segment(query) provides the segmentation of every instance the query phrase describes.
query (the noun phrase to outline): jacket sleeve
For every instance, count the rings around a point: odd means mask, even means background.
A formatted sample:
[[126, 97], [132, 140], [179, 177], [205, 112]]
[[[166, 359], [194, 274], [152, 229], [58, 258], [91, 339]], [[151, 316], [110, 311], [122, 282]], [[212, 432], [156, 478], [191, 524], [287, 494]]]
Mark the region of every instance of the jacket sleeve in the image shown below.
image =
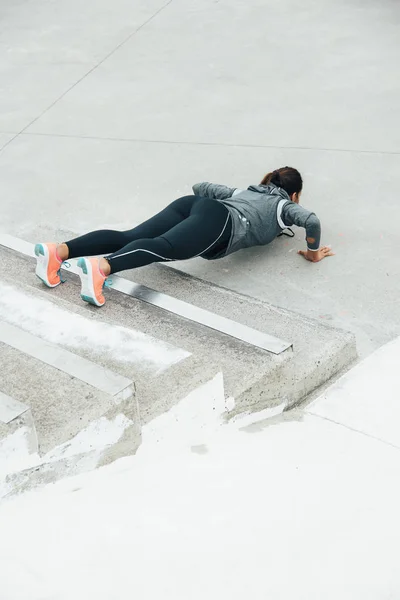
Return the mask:
[[306, 236], [307, 248], [312, 251], [316, 251], [320, 248], [321, 230], [321, 226], [320, 221], [314, 213], [292, 202], [288, 202], [284, 207], [282, 213], [282, 218], [286, 226], [295, 225], [306, 229]]
[[196, 183], [198, 184], [193, 185], [193, 191], [195, 195], [208, 198], [219, 199], [226, 199], [231, 197], [235, 191], [236, 188], [231, 188], [223, 185], [208, 183], [209, 182]]

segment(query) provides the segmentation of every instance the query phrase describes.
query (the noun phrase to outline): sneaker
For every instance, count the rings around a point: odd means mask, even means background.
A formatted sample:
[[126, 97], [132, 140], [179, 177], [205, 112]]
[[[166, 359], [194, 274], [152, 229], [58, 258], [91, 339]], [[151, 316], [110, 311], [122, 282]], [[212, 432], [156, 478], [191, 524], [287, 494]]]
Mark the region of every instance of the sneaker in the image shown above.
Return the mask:
[[82, 286], [81, 291], [81, 297], [84, 301], [99, 307], [105, 305], [105, 299], [103, 293], [103, 289], [106, 283], [106, 277], [100, 270], [98, 258], [80, 258], [78, 261], [78, 266], [81, 270], [80, 277]]
[[37, 258], [36, 273], [37, 277], [47, 286], [51, 288], [58, 286], [61, 282], [60, 271], [62, 263], [57, 254], [57, 244], [53, 243], [47, 243], [45, 244], [36, 244], [34, 251]]

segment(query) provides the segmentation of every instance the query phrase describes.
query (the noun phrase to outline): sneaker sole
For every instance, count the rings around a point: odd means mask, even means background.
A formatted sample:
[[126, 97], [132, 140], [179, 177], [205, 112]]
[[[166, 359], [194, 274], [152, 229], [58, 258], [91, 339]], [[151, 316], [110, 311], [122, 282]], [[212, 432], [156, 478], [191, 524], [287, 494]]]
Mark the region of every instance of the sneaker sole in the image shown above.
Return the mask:
[[81, 273], [79, 274], [81, 281], [81, 299], [86, 302], [98, 307], [104, 306], [104, 302], [100, 304], [96, 298], [93, 286], [92, 267], [91, 263], [83, 258], [79, 258], [77, 265], [81, 270]]
[[50, 284], [47, 277], [47, 273], [49, 260], [49, 254], [47, 246], [40, 244], [36, 244], [34, 250], [37, 260], [35, 275], [48, 287], [51, 288], [57, 287], [61, 282], [61, 281], [55, 284]]

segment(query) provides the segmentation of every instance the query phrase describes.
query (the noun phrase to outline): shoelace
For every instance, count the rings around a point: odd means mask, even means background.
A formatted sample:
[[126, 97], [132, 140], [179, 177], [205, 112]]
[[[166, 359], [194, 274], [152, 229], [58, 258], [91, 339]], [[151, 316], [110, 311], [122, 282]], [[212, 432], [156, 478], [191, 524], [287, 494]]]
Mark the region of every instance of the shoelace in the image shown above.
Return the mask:
[[65, 267], [63, 268], [69, 269], [71, 265], [70, 264], [69, 262], [65, 261], [63, 261], [60, 266], [60, 268], [57, 272], [57, 274], [60, 278], [61, 283], [65, 283], [66, 281], [67, 280], [63, 278], [61, 274], [61, 268]]

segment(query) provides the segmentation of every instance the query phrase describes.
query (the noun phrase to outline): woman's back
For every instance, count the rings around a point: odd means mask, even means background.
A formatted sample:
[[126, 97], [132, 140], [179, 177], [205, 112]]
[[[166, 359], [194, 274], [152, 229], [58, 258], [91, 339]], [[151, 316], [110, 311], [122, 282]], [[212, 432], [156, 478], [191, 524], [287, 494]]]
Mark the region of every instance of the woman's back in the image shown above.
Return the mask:
[[266, 245], [273, 241], [284, 228], [295, 224], [304, 228], [313, 217], [318, 223], [313, 224], [319, 226], [319, 222], [316, 216], [311, 212], [291, 201], [289, 196], [285, 190], [273, 184], [263, 185], [251, 185], [246, 191], [206, 182], [194, 185], [193, 190], [196, 195], [217, 199], [227, 207], [231, 215], [232, 221], [232, 235], [226, 251], [220, 255], [214, 256], [213, 259], [230, 254], [244, 248], [255, 246]]

